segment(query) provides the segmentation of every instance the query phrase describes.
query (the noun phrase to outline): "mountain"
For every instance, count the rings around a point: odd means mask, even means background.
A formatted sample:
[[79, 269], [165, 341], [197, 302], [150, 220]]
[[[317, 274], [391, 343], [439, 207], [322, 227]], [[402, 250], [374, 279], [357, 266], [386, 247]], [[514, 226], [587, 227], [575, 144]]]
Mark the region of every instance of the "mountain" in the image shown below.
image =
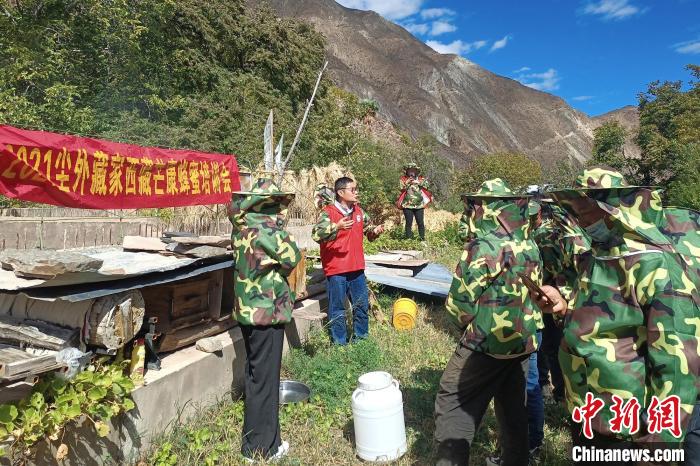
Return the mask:
[[445, 154], [460, 164], [478, 154], [506, 151], [522, 152], [548, 164], [558, 160], [569, 160], [581, 163], [590, 157], [594, 129], [599, 123], [571, 107], [561, 98], [527, 87], [512, 79], [497, 75], [464, 58], [450, 54], [439, 54], [399, 26], [370, 11], [363, 11], [346, 8], [331, 0], [267, 0], [268, 4], [281, 15], [305, 19], [326, 37], [330, 74], [338, 85], [362, 98], [373, 99], [379, 103], [381, 116], [416, 136], [427, 133], [433, 135], [444, 147]]

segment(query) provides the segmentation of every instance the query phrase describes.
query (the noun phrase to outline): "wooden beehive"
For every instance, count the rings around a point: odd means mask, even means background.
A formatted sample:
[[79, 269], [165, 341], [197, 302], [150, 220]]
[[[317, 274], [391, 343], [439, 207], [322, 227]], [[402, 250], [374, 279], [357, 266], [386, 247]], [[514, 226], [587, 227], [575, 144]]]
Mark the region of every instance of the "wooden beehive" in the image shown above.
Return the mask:
[[143, 288], [142, 293], [145, 304], [146, 321], [151, 317], [158, 317], [157, 331], [161, 333], [167, 333], [171, 331], [192, 326], [202, 322], [219, 319], [221, 312], [222, 285], [223, 271], [215, 271], [186, 280]]

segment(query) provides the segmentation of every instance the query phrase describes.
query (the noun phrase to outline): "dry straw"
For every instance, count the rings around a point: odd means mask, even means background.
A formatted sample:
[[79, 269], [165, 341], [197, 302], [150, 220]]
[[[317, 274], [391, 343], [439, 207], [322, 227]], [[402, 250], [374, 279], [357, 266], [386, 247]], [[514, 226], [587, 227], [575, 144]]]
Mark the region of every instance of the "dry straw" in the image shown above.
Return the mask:
[[[302, 225], [315, 223], [318, 213], [314, 203], [314, 192], [317, 185], [323, 182], [331, 187], [336, 179], [343, 176], [353, 176], [351, 172], [333, 161], [331, 164], [325, 167], [314, 166], [297, 172], [289, 171], [285, 172], [281, 185], [282, 190], [295, 193], [295, 199], [289, 210], [290, 225]], [[171, 230], [185, 231], [200, 234], [215, 234], [222, 231], [229, 231], [227, 224], [226, 211], [224, 206], [193, 206], [161, 210], [160, 216]], [[263, 177], [276, 177], [276, 173], [268, 172], [261, 169], [255, 169], [252, 174], [252, 179]]]

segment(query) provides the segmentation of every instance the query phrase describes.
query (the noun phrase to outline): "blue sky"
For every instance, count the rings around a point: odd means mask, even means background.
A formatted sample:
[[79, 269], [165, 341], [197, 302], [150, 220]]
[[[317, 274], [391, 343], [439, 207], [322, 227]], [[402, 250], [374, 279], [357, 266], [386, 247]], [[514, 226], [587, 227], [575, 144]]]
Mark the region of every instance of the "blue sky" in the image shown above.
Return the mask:
[[495, 73], [515, 79], [531, 87], [558, 95], [576, 108], [590, 115], [597, 115], [627, 105], [637, 105], [637, 93], [646, 90], [649, 82], [656, 80], [681, 80], [686, 82], [691, 78], [684, 66], [691, 63], [700, 64], [700, 0], [375, 0], [337, 0], [348, 7], [375, 11], [403, 26], [420, 39], [441, 53], [457, 53]]

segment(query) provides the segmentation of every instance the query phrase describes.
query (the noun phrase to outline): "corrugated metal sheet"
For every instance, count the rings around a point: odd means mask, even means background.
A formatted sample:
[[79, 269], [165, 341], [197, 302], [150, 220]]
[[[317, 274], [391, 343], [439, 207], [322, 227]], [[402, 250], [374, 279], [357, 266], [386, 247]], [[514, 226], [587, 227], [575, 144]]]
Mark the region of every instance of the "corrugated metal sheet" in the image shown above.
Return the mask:
[[368, 280], [388, 286], [433, 296], [446, 298], [448, 294], [452, 278], [452, 272], [442, 265], [430, 263], [416, 272], [414, 276], [410, 277], [402, 276], [396, 276], [378, 272], [380, 268], [386, 270], [387, 268], [372, 264], [367, 264], [365, 271]]
[[31, 298], [53, 300], [57, 299], [74, 302], [92, 299], [129, 290], [138, 289], [149, 286], [162, 284], [193, 277], [209, 272], [228, 268], [233, 266], [233, 260], [229, 259], [212, 263], [211, 258], [206, 265], [201, 259], [196, 263], [172, 270], [151, 273], [118, 280], [88, 283], [58, 287], [32, 288], [23, 290], [20, 292]]

